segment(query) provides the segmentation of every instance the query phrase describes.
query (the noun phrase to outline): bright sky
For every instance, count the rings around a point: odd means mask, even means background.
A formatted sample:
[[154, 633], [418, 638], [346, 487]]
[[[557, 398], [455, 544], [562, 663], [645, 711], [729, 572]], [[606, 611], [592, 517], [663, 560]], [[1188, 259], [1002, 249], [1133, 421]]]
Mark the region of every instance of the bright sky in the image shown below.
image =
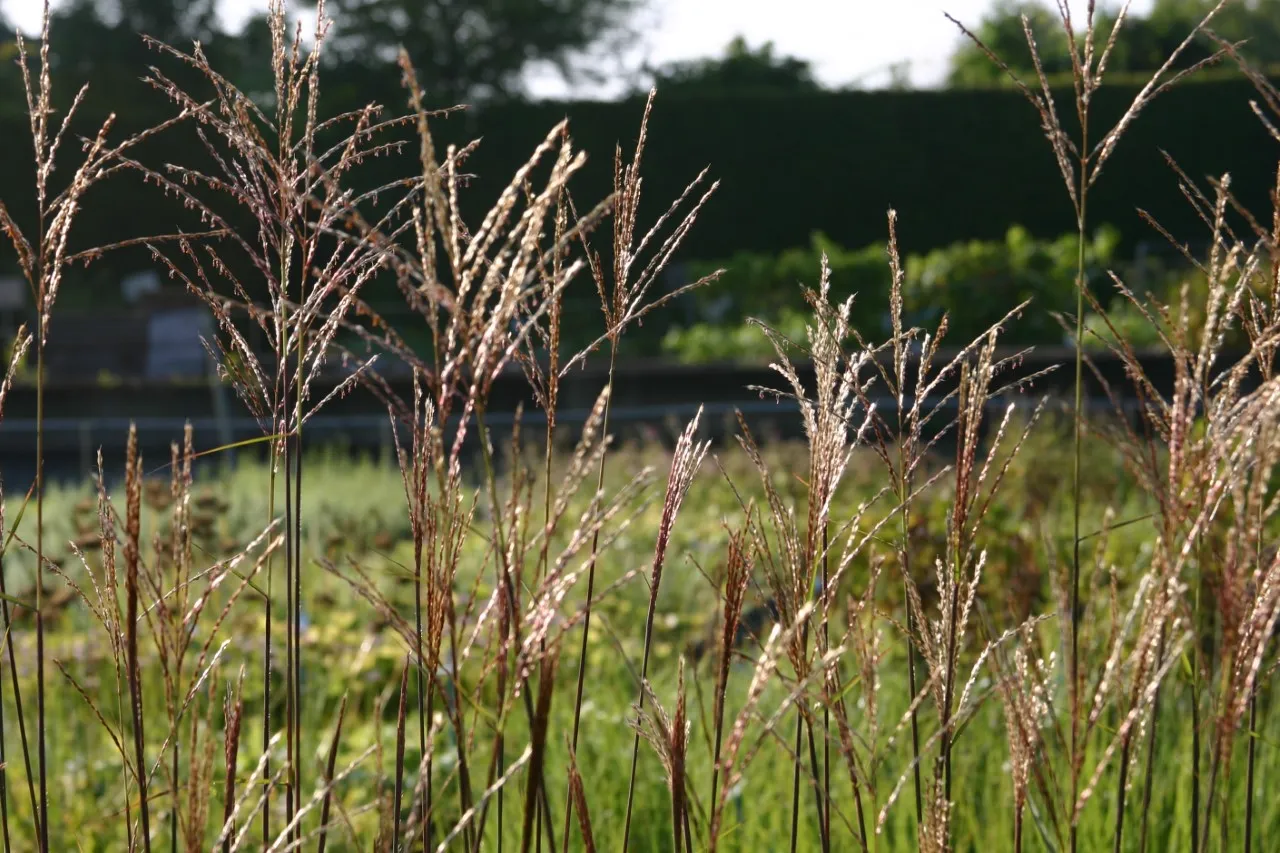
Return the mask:
[[[718, 55], [732, 38], [741, 34], [752, 47], [772, 39], [777, 52], [810, 60], [820, 80], [830, 85], [843, 85], [859, 79], [869, 87], [885, 81], [889, 64], [909, 60], [913, 82], [920, 86], [937, 83], [945, 72], [947, 58], [959, 39], [957, 28], [943, 17], [944, 10], [972, 28], [994, 0], [650, 0], [649, 25], [642, 21], [645, 38], [628, 65], [644, 59], [655, 65], [672, 60]], [[38, 27], [41, 0], [0, 0], [0, 7], [26, 31]], [[266, 8], [266, 0], [222, 0], [222, 14], [233, 27], [253, 12]], [[552, 96], [565, 91], [557, 80], [537, 80], [532, 85], [536, 95]], [[1152, 0], [1134, 0], [1132, 11], [1145, 14]], [[1070, 5], [1083, 16], [1084, 0], [1070, 0]]]

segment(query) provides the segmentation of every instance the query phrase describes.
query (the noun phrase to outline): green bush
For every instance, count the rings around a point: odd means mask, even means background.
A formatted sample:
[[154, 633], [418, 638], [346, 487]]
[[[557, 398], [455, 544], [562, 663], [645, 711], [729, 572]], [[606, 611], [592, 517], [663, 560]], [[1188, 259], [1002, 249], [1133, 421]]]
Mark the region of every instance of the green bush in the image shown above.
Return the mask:
[[[769, 360], [776, 355], [770, 340], [754, 325], [743, 323], [724, 325], [698, 323], [688, 327], [674, 327], [668, 331], [662, 343], [663, 352], [690, 363], [701, 363], [725, 361], [745, 361], [760, 362]], [[805, 340], [805, 324], [811, 319], [798, 309], [788, 306], [783, 308], [770, 324], [773, 329], [793, 341], [801, 342]]]
[[[803, 338], [804, 319], [808, 314], [801, 286], [815, 287], [822, 254], [827, 254], [833, 299], [842, 300], [854, 294], [853, 325], [865, 337], [881, 337], [887, 332], [891, 275], [886, 248], [880, 244], [854, 250], [844, 249], [818, 232], [808, 248], [790, 250], [776, 256], [742, 252], [724, 262], [693, 265], [689, 273], [698, 277], [720, 267], [727, 269], [717, 286], [700, 292], [696, 304], [702, 320], [688, 327], [669, 329], [662, 344], [664, 353], [687, 361], [756, 360], [773, 354], [770, 345], [758, 331], [745, 326], [747, 318], [759, 318], [789, 337]], [[1010, 344], [1061, 343], [1065, 336], [1055, 315], [1075, 312], [1075, 270], [1078, 245], [1075, 235], [1037, 241], [1025, 228], [1013, 226], [1002, 241], [968, 241], [904, 258], [904, 312], [909, 323], [932, 324], [946, 312], [954, 339], [970, 340], [1000, 320], [1010, 308], [1030, 299], [1028, 309], [1006, 329], [1003, 339]], [[1100, 228], [1086, 244], [1086, 273], [1094, 293], [1103, 298], [1115, 293], [1107, 284], [1106, 271], [1117, 267], [1120, 236], [1113, 228]]]
[[[1027, 309], [1002, 335], [1007, 344], [1039, 344], [1063, 342], [1065, 334], [1054, 314], [1074, 314], [1076, 305], [1075, 272], [1079, 247], [1076, 235], [1064, 235], [1052, 241], [1035, 240], [1023, 227], [1010, 227], [1003, 242], [973, 241], [957, 244], [906, 259], [905, 304], [909, 315], [917, 322], [928, 323], [948, 313], [954, 334], [968, 341], [1002, 319], [1006, 312], [1030, 299]], [[1100, 228], [1086, 245], [1086, 273], [1093, 292], [1101, 298], [1110, 288], [1099, 288], [1108, 268], [1115, 268], [1119, 234], [1113, 229]]]
[[856, 294], [853, 322], [861, 333], [878, 335], [886, 329], [890, 273], [884, 248], [876, 245], [856, 250], [842, 248], [820, 233], [815, 233], [808, 248], [792, 248], [779, 254], [739, 252], [728, 260], [690, 264], [690, 279], [708, 275], [718, 268], [725, 270], [715, 287], [700, 289], [693, 298], [703, 320], [714, 324], [740, 326], [749, 316], [780, 323], [789, 311], [809, 317], [810, 312], [804, 301], [802, 286], [817, 288], [820, 258], [825, 252], [830, 268], [830, 282], [833, 301], [841, 301]]

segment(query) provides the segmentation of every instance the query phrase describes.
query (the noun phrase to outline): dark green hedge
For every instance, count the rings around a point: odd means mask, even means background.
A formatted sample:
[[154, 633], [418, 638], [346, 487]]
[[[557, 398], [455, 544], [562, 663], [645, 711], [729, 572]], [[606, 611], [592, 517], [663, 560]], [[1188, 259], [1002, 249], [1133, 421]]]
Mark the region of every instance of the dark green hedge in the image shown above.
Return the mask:
[[[917, 252], [967, 239], [1000, 239], [1014, 222], [1038, 237], [1051, 237], [1074, 229], [1072, 211], [1034, 110], [1015, 91], [974, 90], [937, 92], [855, 92], [713, 100], [659, 96], [651, 126], [641, 224], [651, 222], [692, 177], [707, 165], [722, 187], [686, 242], [682, 258], [722, 258], [743, 250], [775, 253], [806, 242], [816, 229], [842, 245], [863, 245], [885, 238], [885, 213], [891, 206], [899, 210], [902, 248]], [[1255, 90], [1245, 80], [1217, 80], [1185, 84], [1163, 95], [1132, 125], [1091, 196], [1091, 222], [1116, 224], [1130, 244], [1151, 234], [1134, 209], [1148, 209], [1181, 239], [1198, 239], [1204, 228], [1183, 197], [1159, 150], [1165, 149], [1196, 179], [1231, 171], [1241, 200], [1259, 212], [1267, 211], [1278, 149], [1248, 106]], [[435, 122], [443, 143], [484, 137], [468, 168], [478, 175], [465, 195], [473, 215], [482, 210], [550, 127], [567, 115], [576, 141], [592, 158], [575, 191], [582, 204], [608, 193], [615, 143], [628, 149], [634, 141], [643, 103], [632, 100], [616, 103], [554, 103], [501, 105]], [[129, 176], [110, 181], [89, 198], [74, 242], [81, 247], [147, 231], [171, 231], [177, 205]], [[0, 197], [24, 220], [31, 216], [31, 173], [27, 124], [6, 108], [0, 122], [5, 167], [0, 173]], [[375, 100], [394, 106], [404, 101], [392, 78], [344, 79], [337, 71], [324, 87], [331, 112]], [[121, 130], [142, 125], [161, 108], [158, 96], [112, 104], [110, 91], [91, 94], [82, 130], [105, 103], [121, 112]], [[199, 146], [189, 132], [175, 132], [151, 144], [144, 155], [153, 163], [198, 159]], [[1105, 87], [1095, 95], [1093, 127], [1107, 128], [1133, 100], [1138, 86]], [[412, 146], [403, 156], [376, 159], [362, 168], [359, 180], [369, 183], [414, 173]], [[1075, 115], [1063, 89], [1059, 115]], [[147, 260], [135, 256], [119, 263], [133, 269]]]

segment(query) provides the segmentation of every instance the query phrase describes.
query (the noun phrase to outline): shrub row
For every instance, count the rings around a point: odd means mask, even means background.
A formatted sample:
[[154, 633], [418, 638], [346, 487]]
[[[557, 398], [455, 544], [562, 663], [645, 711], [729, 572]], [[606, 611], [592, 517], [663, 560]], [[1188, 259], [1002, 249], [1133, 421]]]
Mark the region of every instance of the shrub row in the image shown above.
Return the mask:
[[[804, 340], [804, 326], [811, 314], [804, 300], [803, 287], [815, 288], [822, 257], [827, 258], [832, 299], [842, 301], [853, 295], [852, 325], [867, 339], [879, 339], [889, 333], [891, 268], [884, 244], [848, 250], [818, 232], [808, 246], [774, 254], [743, 252], [722, 261], [690, 264], [686, 273], [692, 278], [722, 267], [725, 271], [716, 286], [695, 292], [690, 322], [668, 329], [662, 342], [663, 354], [688, 361], [751, 360], [772, 356], [772, 347], [760, 332], [747, 326], [748, 317], [763, 320], [793, 340]], [[902, 258], [904, 321], [931, 328], [946, 312], [952, 338], [969, 341], [1000, 320], [1016, 305], [1030, 303], [1006, 329], [1002, 339], [1012, 345], [1069, 343], [1058, 316], [1075, 314], [1075, 282], [1078, 241], [1072, 233], [1050, 240], [1035, 239], [1024, 227], [1014, 226], [998, 241], [970, 240]], [[1193, 272], [1184, 265], [1161, 260], [1137, 264], [1120, 252], [1121, 238], [1114, 228], [1102, 227], [1089, 238], [1085, 246], [1086, 274], [1092, 294], [1112, 310], [1113, 320], [1138, 345], [1155, 343], [1155, 334], [1146, 323], [1130, 324], [1135, 309], [1120, 299], [1108, 271], [1116, 272], [1129, 286], [1165, 300]]]
[[[1030, 107], [1019, 92], [999, 89], [907, 92], [824, 92], [795, 96], [659, 97], [651, 122], [653, 140], [645, 158], [654, 168], [642, 204], [642, 220], [658, 216], [650, 200], [672, 198], [707, 165], [720, 187], [681, 249], [681, 258], [722, 258], [744, 250], [775, 253], [804, 243], [815, 227], [843, 245], [860, 245], [884, 233], [884, 212], [891, 206], [903, 211], [902, 247], [917, 252], [967, 239], [998, 239], [1014, 223], [1038, 237], [1052, 237], [1075, 227], [1058, 171]], [[1254, 88], [1238, 76], [1179, 85], [1147, 107], [1129, 128], [1090, 197], [1091, 221], [1120, 227], [1126, 246], [1156, 236], [1139, 221], [1135, 207], [1149, 211], [1180, 239], [1197, 238], [1204, 229], [1162, 156], [1164, 150], [1196, 181], [1230, 172], [1241, 201], [1255, 211], [1267, 209], [1275, 144], [1249, 107]], [[472, 217], [482, 214], [508, 178], [553, 125], [568, 117], [577, 148], [595, 154], [574, 181], [577, 198], [601, 198], [611, 190], [612, 157], [602, 153], [633, 144], [642, 102], [633, 99], [610, 103], [499, 103], [434, 121], [440, 145], [483, 139], [466, 166], [475, 176], [465, 206]], [[108, 244], [124, 235], [121, 219], [151, 234], [171, 229], [174, 209], [155, 188], [112, 180], [99, 189], [100, 201], [76, 226], [74, 247]], [[363, 106], [372, 99], [393, 109], [406, 101], [395, 73], [348, 81], [335, 68], [327, 92], [329, 113]], [[22, 223], [33, 221], [30, 158], [16, 151], [0, 178], [0, 193]], [[355, 188], [379, 186], [412, 172], [417, 150], [411, 143], [402, 151], [368, 161], [351, 176]], [[1134, 80], [1102, 87], [1091, 106], [1097, 128], [1110, 127], [1140, 90]], [[146, 143], [151, 162], [177, 162], [202, 153], [202, 144], [182, 127]], [[149, 125], [154, 111], [167, 108], [159, 94], [144, 93], [118, 127], [118, 136]], [[0, 139], [24, 139], [30, 128], [16, 101], [0, 111]], [[75, 132], [93, 133], [107, 94], [92, 89]], [[150, 266], [144, 250], [107, 256], [101, 264], [123, 272]], [[1059, 88], [1059, 115], [1071, 121], [1070, 87]]]

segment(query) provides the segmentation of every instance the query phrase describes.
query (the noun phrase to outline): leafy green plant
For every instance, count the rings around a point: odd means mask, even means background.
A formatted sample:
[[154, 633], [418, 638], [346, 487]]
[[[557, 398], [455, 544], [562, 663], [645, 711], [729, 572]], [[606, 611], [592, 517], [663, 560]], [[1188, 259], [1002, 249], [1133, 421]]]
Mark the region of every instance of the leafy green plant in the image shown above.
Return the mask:
[[[956, 334], [968, 337], [998, 321], [1007, 307], [1029, 302], [1029, 308], [1003, 337], [1007, 344], [1042, 344], [1060, 342], [1064, 335], [1053, 315], [1072, 313], [1075, 300], [1078, 236], [1069, 234], [1049, 241], [1034, 239], [1025, 229], [1015, 226], [1009, 229], [1003, 242], [972, 241], [938, 249], [921, 256], [907, 257], [905, 296], [908, 314], [919, 321], [936, 320], [946, 313]], [[1084, 276], [1096, 288], [1106, 280], [1107, 270], [1117, 267], [1118, 231], [1103, 227], [1084, 244]]]
[[[698, 296], [698, 309], [706, 320], [686, 326], [671, 326], [662, 341], [662, 352], [685, 361], [764, 360], [773, 354], [744, 325], [748, 317], [760, 318], [792, 340], [802, 340], [809, 311], [802, 301], [800, 285], [811, 281], [824, 256], [829, 266], [832, 293], [841, 298], [855, 295], [851, 324], [866, 340], [882, 338], [890, 329], [888, 294], [891, 278], [883, 244], [848, 251], [818, 233], [808, 249], [794, 249], [777, 256], [743, 253], [706, 269], [724, 266], [721, 285]], [[902, 294], [904, 319], [911, 324], [933, 324], [946, 314], [952, 334], [970, 340], [1002, 318], [1007, 306], [1030, 303], [1002, 338], [1006, 344], [1059, 344], [1064, 336], [1055, 314], [1072, 313], [1075, 297], [1077, 239], [1074, 234], [1041, 241], [1015, 225], [1002, 241], [969, 241], [904, 258]], [[1119, 235], [1113, 228], [1100, 228], [1085, 248], [1086, 277], [1100, 290], [1108, 290], [1108, 270], [1126, 271], [1118, 256]], [[1172, 274], [1158, 269], [1151, 274], [1167, 278]], [[704, 271], [704, 265], [692, 265], [695, 272]]]

